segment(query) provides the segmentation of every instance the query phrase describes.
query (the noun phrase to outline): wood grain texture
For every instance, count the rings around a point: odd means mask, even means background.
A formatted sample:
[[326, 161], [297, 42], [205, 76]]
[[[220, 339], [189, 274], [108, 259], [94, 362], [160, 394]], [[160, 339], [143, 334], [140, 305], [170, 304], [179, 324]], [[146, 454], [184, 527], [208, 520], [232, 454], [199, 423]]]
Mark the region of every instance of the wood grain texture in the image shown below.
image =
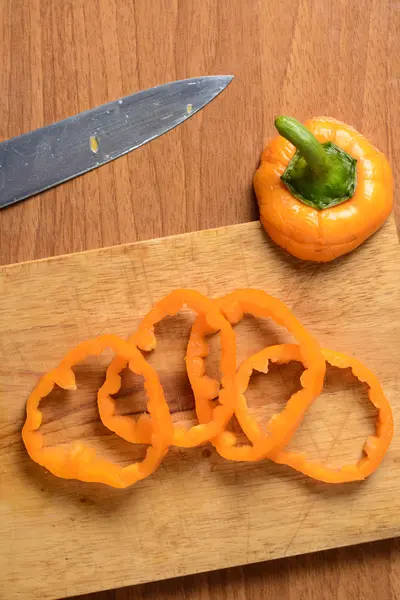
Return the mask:
[[[10, 137], [142, 88], [178, 78], [204, 74], [235, 73], [236, 81], [212, 105], [180, 128], [117, 162], [0, 213], [0, 262], [7, 263], [250, 220], [257, 215], [250, 184], [262, 147], [273, 133], [273, 118], [284, 111], [302, 119], [318, 114], [327, 114], [351, 123], [389, 155], [397, 181], [400, 173], [400, 122], [397, 111], [400, 80], [400, 3], [386, 0], [226, 0], [222, 2], [185, 0], [51, 0], [0, 0], [1, 63], [0, 138]], [[279, 594], [287, 598], [346, 598], [375, 598], [379, 589], [382, 598], [400, 597], [400, 553], [398, 543], [394, 541], [230, 571], [115, 592], [119, 600], [138, 597], [205, 598], [249, 598]], [[111, 592], [98, 598], [115, 598]]]
[[[5, 493], [1, 506], [0, 537], [9, 541], [0, 550], [5, 596], [35, 600], [139, 583], [400, 535], [400, 515], [396, 501], [400, 476], [398, 436], [393, 441], [382, 468], [364, 483], [330, 487], [268, 462], [236, 464], [221, 458], [209, 446], [190, 450], [172, 448], [155, 475], [126, 491], [58, 479], [28, 459], [20, 434], [26, 399], [39, 376], [54, 367], [68, 350], [83, 340], [105, 332], [128, 336], [154, 303], [175, 287], [192, 287], [214, 298], [240, 287], [262, 288], [287, 303], [323, 346], [356, 355], [377, 373], [394, 411], [396, 429], [400, 407], [399, 345], [400, 329], [400, 256], [395, 225], [392, 219], [376, 235], [351, 255], [332, 263], [317, 265], [300, 261], [283, 253], [269, 241], [259, 222], [243, 224], [2, 267], [0, 286], [1, 373], [0, 420], [1, 439], [0, 474]], [[288, 448], [304, 451], [311, 460], [319, 460], [333, 468], [358, 459], [365, 439], [374, 431], [375, 410], [371, 410], [363, 387], [346, 371], [328, 370], [323, 393], [313, 404]], [[95, 396], [111, 356], [106, 353], [77, 366], [77, 392], [53, 391], [43, 403], [45, 445], [63, 444], [82, 438], [101, 455], [128, 465], [142, 455], [143, 447], [126, 443], [100, 425]], [[186, 309], [179, 317], [166, 319], [156, 331], [159, 342], [148, 358], [160, 375], [176, 423], [194, 423], [193, 399], [187, 382], [184, 357], [193, 315]], [[264, 424], [298, 388], [302, 369], [295, 365], [270, 367], [268, 375], [255, 375], [247, 394], [251, 410]], [[236, 326], [238, 362], [269, 344], [289, 342], [292, 338], [281, 327], [249, 317]], [[116, 398], [119, 413], [142, 412], [142, 383], [124, 374], [124, 386]], [[218, 336], [212, 338], [206, 373], [218, 374], [219, 355]], [[73, 577], [63, 577], [66, 564]]]

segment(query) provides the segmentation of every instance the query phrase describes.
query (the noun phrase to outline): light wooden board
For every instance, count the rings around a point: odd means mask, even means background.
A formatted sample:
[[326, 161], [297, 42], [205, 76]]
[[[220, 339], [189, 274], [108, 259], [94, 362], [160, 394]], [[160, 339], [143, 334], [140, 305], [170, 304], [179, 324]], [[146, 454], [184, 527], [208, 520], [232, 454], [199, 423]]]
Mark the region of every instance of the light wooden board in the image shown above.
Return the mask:
[[[124, 492], [102, 486], [59, 480], [29, 460], [20, 438], [26, 398], [41, 374], [55, 366], [67, 350], [82, 340], [106, 331], [126, 336], [154, 302], [175, 287], [193, 287], [213, 297], [239, 287], [260, 287], [286, 302], [325, 346], [356, 354], [377, 373], [392, 404], [397, 427], [400, 407], [400, 283], [399, 254], [394, 222], [390, 223], [352, 255], [327, 265], [306, 264], [291, 258], [270, 243], [257, 222], [5, 267], [1, 270], [0, 309], [1, 350], [0, 377], [0, 588], [4, 598], [53, 598], [148, 581], [394, 536], [400, 532], [399, 502], [400, 484], [399, 442], [397, 435], [380, 470], [365, 483], [333, 487], [314, 482], [283, 467], [264, 462], [252, 466], [223, 461], [209, 446], [193, 450], [172, 450], [155, 476]], [[331, 370], [324, 394], [317, 400], [291, 445], [333, 464], [358, 457], [364, 437], [372, 430], [373, 418], [361, 387], [354, 385], [349, 375]], [[96, 419], [95, 390], [103, 375], [105, 360], [89, 361], [77, 369], [79, 389], [74, 395], [56, 394], [44, 402], [46, 443], [61, 443], [84, 436], [102, 453], [128, 463], [138, 450], [107, 432]], [[191, 319], [186, 311], [178, 318], [171, 318], [158, 329], [159, 347], [149, 358], [161, 375], [175, 420], [191, 421], [193, 404], [184, 371], [184, 343]], [[253, 410], [263, 418], [278, 409], [296, 386], [300, 371], [296, 365], [272, 370], [270, 375], [256, 377], [248, 395]], [[284, 332], [249, 318], [237, 327], [240, 358], [267, 344], [288, 340]], [[137, 380], [126, 378], [120, 410], [138, 410], [142, 397]], [[213, 342], [208, 369], [215, 372], [219, 344]]]

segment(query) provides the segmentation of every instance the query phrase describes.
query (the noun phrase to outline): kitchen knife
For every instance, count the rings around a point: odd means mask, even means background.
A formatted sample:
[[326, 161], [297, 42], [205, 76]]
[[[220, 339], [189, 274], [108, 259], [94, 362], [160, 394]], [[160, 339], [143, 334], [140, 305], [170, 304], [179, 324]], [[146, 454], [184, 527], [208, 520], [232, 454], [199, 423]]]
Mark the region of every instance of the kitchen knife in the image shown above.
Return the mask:
[[139, 92], [31, 132], [0, 143], [0, 208], [15, 203], [105, 164], [137, 148], [170, 130], [194, 115], [219, 94], [232, 80], [234, 76], [207, 76], [172, 82]]

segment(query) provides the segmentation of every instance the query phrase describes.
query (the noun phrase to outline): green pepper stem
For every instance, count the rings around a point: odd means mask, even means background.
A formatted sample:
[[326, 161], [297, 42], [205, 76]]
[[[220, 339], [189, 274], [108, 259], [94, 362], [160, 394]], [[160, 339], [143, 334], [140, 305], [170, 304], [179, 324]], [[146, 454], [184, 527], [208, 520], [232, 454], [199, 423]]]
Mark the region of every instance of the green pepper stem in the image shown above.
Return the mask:
[[301, 156], [303, 156], [312, 171], [317, 174], [321, 174], [327, 171], [329, 167], [324, 148], [312, 133], [301, 123], [294, 118], [286, 116], [279, 116], [275, 121], [275, 126], [280, 135], [292, 143], [296, 148]]
[[281, 177], [282, 182], [293, 196], [304, 203], [320, 210], [336, 205], [352, 197], [356, 187], [356, 160], [331, 141], [320, 143], [310, 131], [295, 119], [287, 116], [279, 116], [275, 122], [276, 128], [282, 136], [293, 144], [297, 149]]

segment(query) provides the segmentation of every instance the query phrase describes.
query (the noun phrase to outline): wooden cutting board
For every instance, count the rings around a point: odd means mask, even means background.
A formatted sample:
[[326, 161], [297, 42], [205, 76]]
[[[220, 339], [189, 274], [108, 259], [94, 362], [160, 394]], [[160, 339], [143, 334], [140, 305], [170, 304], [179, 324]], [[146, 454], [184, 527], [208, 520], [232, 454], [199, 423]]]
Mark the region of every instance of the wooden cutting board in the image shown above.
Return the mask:
[[[48, 599], [236, 565], [394, 536], [400, 534], [400, 443], [397, 435], [380, 470], [365, 482], [334, 487], [312, 481], [286, 468], [265, 461], [257, 464], [236, 464], [221, 459], [210, 446], [192, 450], [172, 449], [155, 475], [126, 491], [55, 478], [28, 458], [20, 437], [26, 398], [41, 374], [55, 366], [67, 350], [80, 341], [107, 331], [126, 337], [155, 301], [176, 287], [191, 287], [215, 297], [238, 287], [259, 287], [284, 300], [324, 346], [355, 354], [377, 373], [393, 406], [397, 428], [400, 411], [400, 258], [394, 222], [390, 220], [382, 230], [353, 254], [326, 265], [307, 264], [290, 257], [272, 245], [256, 222], [4, 267], [0, 270], [0, 322], [1, 338], [0, 393], [0, 587], [4, 598]], [[314, 404], [290, 446], [335, 466], [358, 457], [364, 439], [373, 430], [374, 414], [367, 404], [365, 390], [354, 382], [351, 374], [329, 369], [324, 393]], [[73, 393], [56, 392], [43, 402], [45, 443], [61, 443], [84, 438], [105, 455], [127, 464], [143, 451], [109, 434], [97, 419], [95, 396], [108, 356], [81, 364], [76, 370], [79, 389]], [[193, 421], [193, 404], [183, 362], [186, 336], [193, 316], [185, 310], [179, 317], [167, 319], [157, 330], [159, 345], [149, 359], [158, 369], [175, 421]], [[298, 384], [301, 368], [294, 364], [254, 377], [248, 396], [252, 411], [264, 419], [280, 408]], [[268, 344], [289, 340], [283, 330], [248, 317], [237, 328], [239, 359]], [[118, 407], [124, 413], [139, 411], [144, 403], [141, 382], [126, 375]], [[208, 370], [217, 371], [218, 344], [212, 339]]]

